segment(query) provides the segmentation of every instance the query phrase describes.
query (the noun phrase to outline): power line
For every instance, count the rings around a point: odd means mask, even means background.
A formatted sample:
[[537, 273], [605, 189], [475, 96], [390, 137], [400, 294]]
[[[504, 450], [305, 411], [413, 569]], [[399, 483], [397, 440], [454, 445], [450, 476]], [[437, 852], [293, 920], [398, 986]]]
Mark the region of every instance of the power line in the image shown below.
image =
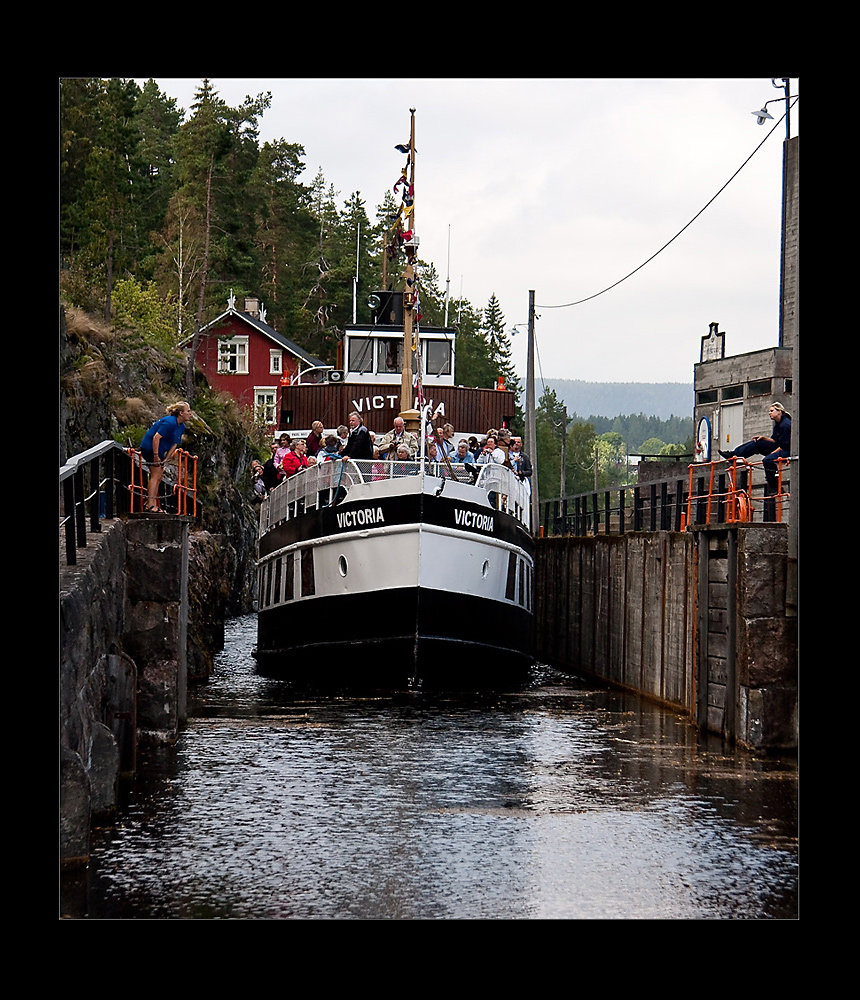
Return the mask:
[[[572, 307], [591, 300], [613, 289], [635, 274], [653, 260], [676, 240], [692, 223], [696, 221], [737, 176], [770, 137], [776, 129], [784, 120], [789, 109], [788, 109], [735, 172], [715, 194], [691, 220], [662, 247], [628, 274], [603, 290], [587, 297], [573, 302], [555, 305], [541, 305], [537, 308], [549, 309]], [[791, 107], [797, 102], [796, 97]]]

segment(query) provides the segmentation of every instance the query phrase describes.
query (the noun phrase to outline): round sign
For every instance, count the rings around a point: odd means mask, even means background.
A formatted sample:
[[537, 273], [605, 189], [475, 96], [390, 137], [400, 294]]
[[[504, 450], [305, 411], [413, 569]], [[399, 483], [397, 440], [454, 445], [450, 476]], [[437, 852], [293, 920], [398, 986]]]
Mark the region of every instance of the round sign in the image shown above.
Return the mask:
[[700, 418], [697, 429], [695, 455], [697, 462], [709, 462], [711, 458], [711, 425], [709, 419], [704, 416]]

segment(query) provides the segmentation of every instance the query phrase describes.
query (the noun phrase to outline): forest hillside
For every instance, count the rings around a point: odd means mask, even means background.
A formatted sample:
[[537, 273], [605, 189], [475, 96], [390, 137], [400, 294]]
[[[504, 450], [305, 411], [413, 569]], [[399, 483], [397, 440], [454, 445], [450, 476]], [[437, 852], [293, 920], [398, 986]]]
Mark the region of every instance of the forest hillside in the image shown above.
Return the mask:
[[590, 420], [594, 417], [614, 417], [619, 414], [640, 413], [667, 421], [671, 416], [692, 419], [694, 404], [694, 392], [692, 383], [593, 382], [578, 380], [555, 379], [550, 377], [543, 382], [554, 390], [559, 401], [568, 408], [568, 415]]

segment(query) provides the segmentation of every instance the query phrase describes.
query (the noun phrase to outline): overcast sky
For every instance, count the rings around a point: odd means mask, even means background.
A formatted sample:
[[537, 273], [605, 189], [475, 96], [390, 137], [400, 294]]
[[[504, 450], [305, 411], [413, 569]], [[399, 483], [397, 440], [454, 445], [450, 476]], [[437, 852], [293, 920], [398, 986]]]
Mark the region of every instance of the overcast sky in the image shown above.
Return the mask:
[[[442, 285], [481, 310], [495, 292], [508, 325], [522, 329], [513, 340], [516, 369], [524, 377], [529, 290], [535, 290], [538, 378], [600, 381], [691, 382], [700, 344], [712, 321], [725, 331], [727, 355], [774, 347], [778, 342], [782, 153], [786, 125], [783, 121], [715, 201], [655, 259], [625, 279], [686, 227], [738, 170], [784, 114], [785, 100], [768, 106], [775, 120], [759, 127], [751, 112], [785, 94], [765, 77], [721, 79], [292, 79], [210, 78], [228, 106], [270, 90], [273, 102], [260, 121], [260, 142], [282, 138], [305, 147], [305, 183], [312, 182], [319, 169], [338, 194], [338, 205], [359, 191], [372, 221], [386, 189], [391, 190], [405, 161], [393, 146], [409, 138], [410, 107], [416, 109], [415, 225], [423, 258], [434, 263]], [[188, 111], [201, 80], [155, 77], [161, 90]], [[799, 103], [791, 111], [791, 135], [799, 133]], [[799, 82], [791, 79], [791, 94], [799, 93]]]

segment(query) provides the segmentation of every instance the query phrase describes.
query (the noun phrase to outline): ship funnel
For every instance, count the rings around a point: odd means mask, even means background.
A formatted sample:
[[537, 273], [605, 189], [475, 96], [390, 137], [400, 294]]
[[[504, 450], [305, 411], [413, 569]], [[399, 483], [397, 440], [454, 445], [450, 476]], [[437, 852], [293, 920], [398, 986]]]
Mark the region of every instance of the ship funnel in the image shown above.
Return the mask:
[[403, 303], [403, 291], [378, 291], [371, 294], [368, 299], [368, 306], [371, 311], [371, 320], [374, 325], [388, 325], [397, 326], [402, 328], [404, 320]]

